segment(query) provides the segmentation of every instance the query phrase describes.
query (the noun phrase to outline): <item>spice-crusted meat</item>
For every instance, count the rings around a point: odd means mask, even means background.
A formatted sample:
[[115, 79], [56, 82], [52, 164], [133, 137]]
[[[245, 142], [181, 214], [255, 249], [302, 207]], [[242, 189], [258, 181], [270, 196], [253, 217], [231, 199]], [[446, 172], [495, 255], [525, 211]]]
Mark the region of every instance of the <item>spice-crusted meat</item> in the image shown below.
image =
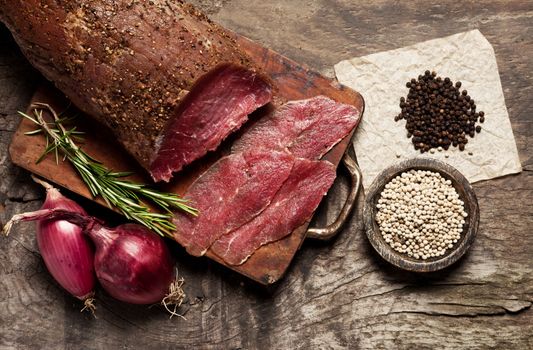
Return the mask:
[[[173, 172], [218, 146], [227, 135], [242, 125], [248, 114], [271, 99], [270, 81], [257, 71], [229, 34], [192, 6], [181, 1], [93, 0], [0, 0], [0, 20], [6, 24], [29, 61], [60, 89], [79, 108], [112, 130], [118, 140], [156, 180], [168, 180]], [[181, 147], [199, 135], [199, 139], [186, 150]], [[224, 98], [214, 98], [214, 92], [226, 91]], [[208, 74], [212, 79], [201, 78]]]
[[199, 210], [199, 214], [196, 218], [189, 215], [177, 213], [174, 222], [178, 228], [174, 236], [177, 241], [186, 248], [190, 254], [198, 256], [203, 255], [215, 240], [241, 226], [255, 217], [265, 209], [281, 186], [289, 176], [295, 159], [290, 153], [284, 152], [267, 151], [255, 152], [251, 151], [230, 155], [222, 158], [197, 179], [190, 187], [184, 197], [189, 200], [191, 205]]
[[305, 100], [288, 102], [268, 117], [260, 120], [242, 135], [234, 144], [232, 148], [232, 152], [239, 152], [251, 147], [273, 149], [287, 149], [297, 157], [312, 159], [319, 159], [348, 134], [358, 122], [361, 112], [353, 106], [337, 102], [324, 96], [318, 96]]
[[268, 243], [282, 239], [310, 219], [321, 200], [333, 183], [336, 175], [334, 165], [326, 161], [313, 161], [301, 158], [296, 160], [290, 175], [266, 209], [252, 220], [230, 233], [223, 236], [212, 245], [211, 250], [230, 265], [241, 265], [260, 247]]

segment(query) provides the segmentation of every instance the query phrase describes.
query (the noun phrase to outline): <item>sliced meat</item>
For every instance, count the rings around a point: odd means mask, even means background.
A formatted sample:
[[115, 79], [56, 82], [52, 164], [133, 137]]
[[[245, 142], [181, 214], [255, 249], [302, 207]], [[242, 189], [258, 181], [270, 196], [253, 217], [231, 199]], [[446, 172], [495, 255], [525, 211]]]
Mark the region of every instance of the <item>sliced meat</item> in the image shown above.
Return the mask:
[[[168, 180], [172, 171], [177, 170], [219, 145], [221, 141], [244, 122], [248, 113], [271, 100], [270, 80], [259, 73], [229, 34], [192, 6], [181, 1], [81, 0], [0, 0], [0, 19], [9, 28], [28, 60], [51, 81], [80, 109], [111, 129], [117, 139], [152, 175], [155, 180]], [[194, 136], [200, 136], [196, 143], [187, 144]], [[215, 98], [221, 90], [226, 92], [223, 97]]]
[[335, 179], [335, 167], [327, 161], [313, 161], [305, 159], [297, 159], [288, 178], [273, 199], [269, 206], [259, 215], [234, 231], [219, 238], [211, 247], [212, 251], [230, 265], [239, 265], [243, 263], [261, 246], [281, 239], [290, 234], [297, 228], [309, 220]]
[[268, 117], [260, 120], [242, 135], [233, 145], [232, 151], [236, 153], [250, 148], [287, 149], [297, 157], [312, 159], [319, 159], [348, 134], [358, 122], [361, 112], [353, 106], [337, 102], [324, 96], [318, 96], [307, 100], [293, 101], [287, 103]]
[[210, 151], [216, 149], [224, 138], [248, 120], [247, 115], [271, 100], [271, 92], [269, 86], [261, 79], [257, 79], [257, 74], [241, 67], [233, 66], [227, 66], [202, 79], [198, 87], [187, 96], [177, 112], [178, 117], [172, 121], [162, 137], [161, 146], [154, 161], [150, 166], [150, 172], [155, 180], [169, 180], [173, 172], [181, 170], [185, 166]]
[[295, 158], [288, 152], [263, 151], [261, 152], [244, 152], [223, 157], [194, 182], [184, 196], [195, 208], [199, 209], [199, 214], [196, 218], [185, 214], [177, 214], [174, 221], [177, 227], [175, 238], [191, 255], [202, 256], [216, 239], [225, 234], [230, 232], [251, 220], [266, 208], [290, 174]]

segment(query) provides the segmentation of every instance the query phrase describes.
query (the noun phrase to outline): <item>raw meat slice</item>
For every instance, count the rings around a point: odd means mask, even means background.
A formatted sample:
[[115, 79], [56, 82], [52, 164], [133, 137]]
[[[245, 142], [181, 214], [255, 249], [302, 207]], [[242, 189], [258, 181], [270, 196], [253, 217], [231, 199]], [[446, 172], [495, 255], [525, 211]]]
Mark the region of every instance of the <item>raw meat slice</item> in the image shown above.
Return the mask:
[[248, 115], [256, 109], [269, 102], [271, 98], [271, 90], [264, 80], [258, 79], [257, 74], [241, 67], [233, 66], [227, 66], [201, 79], [198, 85], [185, 99], [181, 104], [177, 113], [178, 117], [173, 120], [165, 130], [157, 156], [150, 166], [150, 173], [155, 181], [163, 180], [168, 182], [174, 172], [179, 171], [186, 165], [210, 151], [216, 149], [224, 138], [248, 120]]
[[233, 145], [232, 152], [236, 153], [251, 147], [255, 149], [263, 148], [272, 149], [287, 149], [297, 157], [312, 159], [319, 159], [352, 130], [359, 120], [360, 111], [353, 106], [337, 102], [324, 96], [318, 96], [307, 100], [293, 101], [287, 103], [268, 117], [260, 120], [243, 134]]
[[203, 255], [215, 240], [241, 226], [251, 220], [266, 208], [287, 178], [291, 172], [295, 158], [288, 152], [263, 151], [259, 152], [254, 151], [230, 155], [222, 158], [210, 168], [191, 185], [184, 197], [189, 200], [191, 205], [200, 210], [198, 217], [177, 213], [174, 222], [178, 229], [174, 236], [177, 241], [191, 254], [197, 256]]
[[272, 200], [269, 206], [259, 215], [234, 231], [219, 238], [211, 247], [212, 252], [224, 260], [228, 265], [241, 265], [261, 246], [281, 239], [290, 234], [297, 228], [309, 220], [319, 204], [321, 200], [333, 183], [336, 175], [334, 165], [326, 161], [315, 161], [304, 159], [296, 159], [289, 177]]
[[[270, 80], [262, 75], [238, 46], [233, 37], [192, 6], [181, 1], [81, 0], [0, 0], [0, 20], [8, 27], [27, 58], [46, 78], [50, 80], [80, 109], [110, 129], [124, 148], [147, 170], [154, 170], [154, 179], [168, 179], [174, 166], [178, 169], [216, 147], [222, 140], [243, 123], [247, 114], [271, 99]], [[194, 151], [187, 149], [181, 155], [181, 147], [191, 134], [201, 134], [206, 144]], [[212, 95], [221, 90], [235, 91], [224, 98], [212, 99]], [[186, 133], [174, 141], [173, 132]], [[220, 78], [212, 81], [206, 78], [206, 74]], [[193, 131], [186, 129], [192, 125], [198, 129]], [[218, 130], [211, 132], [214, 121]]]

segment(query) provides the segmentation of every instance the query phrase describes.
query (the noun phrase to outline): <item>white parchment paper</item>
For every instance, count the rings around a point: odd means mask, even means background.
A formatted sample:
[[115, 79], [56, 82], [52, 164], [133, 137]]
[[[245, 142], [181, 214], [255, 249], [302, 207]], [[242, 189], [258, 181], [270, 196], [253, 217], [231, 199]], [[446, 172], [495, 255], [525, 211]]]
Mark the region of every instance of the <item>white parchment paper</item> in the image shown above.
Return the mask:
[[[430, 157], [439, 159], [450, 164], [463, 173], [470, 182], [475, 182], [521, 171], [521, 165], [504, 98], [493, 47], [477, 29], [443, 38], [428, 41], [402, 48], [343, 61], [335, 65], [335, 71], [339, 82], [356, 90], [362, 94], [365, 100], [365, 112], [354, 139], [354, 144], [359, 164], [363, 173], [363, 184], [367, 188], [378, 173], [390, 165], [409, 158], [418, 157]], [[406, 82], [423, 74], [425, 70], [435, 70], [440, 77], [449, 77], [453, 82], [462, 81], [461, 89], [467, 89], [470, 96], [476, 101], [476, 111], [485, 111], [485, 122], [481, 124], [482, 131], [473, 138], [467, 137], [469, 141], [464, 152], [460, 152], [455, 146], [446, 151], [422, 154], [415, 150], [411, 140], [406, 137], [405, 120], [394, 122], [394, 117], [400, 113], [399, 98], [408, 94]]]

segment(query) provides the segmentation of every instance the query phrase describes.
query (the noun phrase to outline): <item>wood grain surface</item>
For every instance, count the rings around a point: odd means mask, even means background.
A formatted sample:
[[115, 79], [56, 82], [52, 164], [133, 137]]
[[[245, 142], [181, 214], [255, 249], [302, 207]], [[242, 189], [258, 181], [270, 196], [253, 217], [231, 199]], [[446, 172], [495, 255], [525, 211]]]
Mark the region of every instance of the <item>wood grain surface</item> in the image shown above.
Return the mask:
[[[511, 121], [524, 171], [520, 174], [474, 184], [480, 207], [480, 225], [476, 240], [466, 256], [447, 270], [424, 276], [400, 271], [380, 259], [370, 246], [362, 229], [360, 204], [352, 219], [336, 240], [327, 244], [305, 242], [282, 282], [266, 289], [206, 259], [193, 259], [176, 249], [180, 272], [186, 279], [185, 290], [188, 296], [182, 311], [187, 319], [170, 319], [160, 308], [133, 307], [117, 302], [98, 291], [98, 319], [79, 313], [80, 304], [63, 292], [47, 273], [37, 250], [32, 223], [17, 226], [8, 239], [0, 239], [0, 349], [173, 349], [187, 348], [214, 349], [372, 349], [452, 349], [524, 349], [533, 348], [533, 270], [533, 149], [530, 144], [533, 130], [533, 3], [529, 1], [399, 1], [297, 0], [285, 1], [229, 0], [197, 1], [216, 20], [231, 29], [331, 77], [334, 64], [343, 59], [400, 47], [421, 41], [478, 28], [494, 46]], [[24, 108], [42, 79], [23, 58], [5, 28], [0, 27], [0, 221], [18, 212], [39, 208], [43, 199], [43, 191], [31, 182], [28, 173], [10, 163], [6, 148], [20, 120], [16, 111]], [[333, 190], [338, 199], [321, 208], [317, 223], [322, 224], [333, 219], [342, 205], [347, 189], [347, 179], [340, 176]], [[110, 213], [88, 205], [90, 212], [116, 220]]]

